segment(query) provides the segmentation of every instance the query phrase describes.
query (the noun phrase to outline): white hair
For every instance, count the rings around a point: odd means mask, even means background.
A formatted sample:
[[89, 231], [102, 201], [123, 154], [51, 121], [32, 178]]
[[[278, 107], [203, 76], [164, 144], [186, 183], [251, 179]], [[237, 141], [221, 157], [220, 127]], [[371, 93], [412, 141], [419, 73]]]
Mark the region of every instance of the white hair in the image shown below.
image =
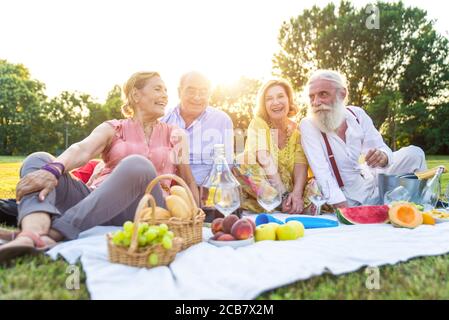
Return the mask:
[[327, 80], [333, 82], [336, 86], [337, 89], [345, 89], [347, 92], [348, 88], [347, 81], [345, 76], [338, 72], [333, 70], [327, 70], [321, 69], [313, 72], [309, 79], [308, 84], [307, 82], [307, 87], [313, 82], [317, 80]]
[[[315, 126], [322, 132], [327, 133], [334, 132], [338, 129], [345, 119], [346, 109], [345, 105], [342, 99], [341, 100], [338, 96], [336, 100], [332, 105], [325, 105], [323, 104], [318, 107], [313, 109], [310, 106], [308, 109], [308, 116], [312, 121]], [[328, 112], [319, 112], [319, 110], [328, 110]]]

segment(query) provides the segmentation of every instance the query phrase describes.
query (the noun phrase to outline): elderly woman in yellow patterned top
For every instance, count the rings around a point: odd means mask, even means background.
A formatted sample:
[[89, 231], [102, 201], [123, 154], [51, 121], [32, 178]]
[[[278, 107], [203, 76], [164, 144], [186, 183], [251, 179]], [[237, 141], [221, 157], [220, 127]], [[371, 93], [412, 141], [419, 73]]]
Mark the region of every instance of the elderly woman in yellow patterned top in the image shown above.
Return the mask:
[[297, 123], [291, 119], [297, 114], [298, 109], [294, 101], [293, 89], [287, 81], [282, 79], [267, 81], [259, 90], [254, 117], [249, 126], [244, 153], [237, 156], [236, 161], [238, 165], [232, 170], [243, 187], [243, 199], [242, 208], [248, 210], [259, 213], [265, 211], [256, 200], [258, 193], [266, 193], [265, 197], [274, 196], [279, 192], [282, 196], [282, 201], [278, 208], [284, 213], [295, 214], [303, 213], [305, 208], [309, 206], [310, 202], [304, 194], [308, 179], [308, 164], [300, 142], [300, 134]]

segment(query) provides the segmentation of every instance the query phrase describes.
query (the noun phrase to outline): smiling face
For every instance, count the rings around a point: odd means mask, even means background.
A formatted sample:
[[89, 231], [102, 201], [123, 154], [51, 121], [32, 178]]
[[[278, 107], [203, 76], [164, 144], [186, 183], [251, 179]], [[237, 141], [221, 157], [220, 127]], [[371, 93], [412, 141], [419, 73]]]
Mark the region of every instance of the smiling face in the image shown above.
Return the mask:
[[266, 91], [264, 99], [266, 111], [269, 118], [273, 120], [281, 120], [287, 118], [290, 108], [289, 99], [286, 91], [283, 86], [279, 85], [275, 85], [268, 88]]
[[144, 86], [140, 89], [135, 89], [133, 96], [136, 105], [136, 109], [140, 112], [148, 115], [152, 115], [156, 117], [160, 117], [164, 115], [164, 110], [166, 106], [168, 101], [167, 91], [164, 81], [159, 77], [152, 77], [146, 81]]
[[201, 74], [192, 72], [192, 73], [185, 75], [178, 90], [181, 106], [182, 109], [190, 113], [202, 113], [208, 105], [209, 101], [210, 93], [210, 85], [208, 80], [203, 76]]

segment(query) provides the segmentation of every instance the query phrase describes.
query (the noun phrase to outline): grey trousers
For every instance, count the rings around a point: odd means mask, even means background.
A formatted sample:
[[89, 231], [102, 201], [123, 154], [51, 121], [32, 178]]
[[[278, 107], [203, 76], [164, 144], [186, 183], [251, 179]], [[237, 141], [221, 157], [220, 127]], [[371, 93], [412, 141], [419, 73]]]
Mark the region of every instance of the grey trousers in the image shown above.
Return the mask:
[[[23, 197], [18, 207], [19, 214], [18, 219], [19, 225], [24, 217], [35, 212], [45, 212], [51, 215], [52, 223], [51, 227], [61, 233], [68, 239], [76, 239], [81, 232], [99, 225], [121, 225], [128, 220], [133, 221], [137, 205], [142, 197], [149, 182], [157, 176], [153, 164], [146, 158], [139, 155], [131, 155], [122, 160], [106, 180], [95, 189], [88, 188], [83, 182], [73, 178], [69, 173], [61, 176], [55, 189], [49, 193], [45, 200], [41, 202], [38, 198], [38, 192], [29, 194]], [[52, 155], [42, 152], [32, 154], [25, 159], [20, 171], [21, 178], [31, 172], [38, 170], [44, 165], [55, 160]], [[158, 183], [153, 189], [152, 193], [158, 206], [165, 207], [165, 203], [160, 186]]]

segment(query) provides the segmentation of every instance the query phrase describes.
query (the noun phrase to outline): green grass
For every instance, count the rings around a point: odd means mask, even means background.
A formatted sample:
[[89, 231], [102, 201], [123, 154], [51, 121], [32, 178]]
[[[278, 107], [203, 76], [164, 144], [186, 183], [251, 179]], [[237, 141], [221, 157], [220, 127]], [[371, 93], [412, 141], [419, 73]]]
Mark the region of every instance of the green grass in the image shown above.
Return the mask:
[[29, 300], [34, 299], [89, 299], [89, 294], [85, 285], [85, 275], [81, 270], [81, 264], [74, 266], [80, 270], [79, 275], [79, 290], [69, 290], [65, 284], [68, 279], [69, 288], [74, 288], [73, 282], [70, 281], [74, 274], [74, 269], [63, 260], [52, 261], [48, 256], [43, 255], [34, 257], [22, 257], [13, 261], [13, 265], [9, 267], [0, 266], [0, 300], [13, 299], [25, 299]]
[[368, 289], [366, 284], [370, 273], [364, 268], [356, 272], [338, 276], [327, 274], [319, 276], [271, 291], [263, 294], [257, 299], [336, 299], [340, 300], [349, 299], [367, 299], [371, 300], [382, 299], [428, 299], [432, 300], [443, 299], [449, 299], [449, 283], [447, 280], [447, 271], [449, 267], [449, 254], [446, 255], [413, 259], [406, 262], [397, 264], [393, 266], [384, 266], [379, 268], [379, 289]]
[[[365, 273], [365, 267], [355, 272], [339, 276], [326, 274], [303, 281], [299, 281], [294, 283], [262, 294], [258, 299], [449, 299], [449, 283], [447, 279], [447, 270], [449, 270], [449, 254], [439, 256], [418, 258], [391, 266], [383, 266], [379, 268], [380, 284], [380, 290], [367, 289], [366, 283], [369, 275]], [[9, 266], [0, 266], [0, 300], [9, 299], [89, 299], [89, 294], [85, 285], [85, 277], [80, 264], [76, 265], [80, 271], [80, 288], [76, 290], [70, 290], [66, 288], [66, 279], [72, 275], [68, 271], [69, 264], [62, 260], [54, 261], [45, 255], [37, 257], [24, 257], [16, 260]], [[0, 198], [14, 197], [14, 189], [17, 182], [18, 172], [23, 157], [0, 157]], [[428, 166], [433, 167], [442, 163], [449, 168], [449, 156], [428, 156]], [[442, 180], [444, 187], [449, 183], [449, 174], [445, 174]]]
[[0, 163], [18, 163], [22, 162], [25, 157], [26, 156], [0, 156]]
[[[436, 156], [428, 156], [427, 162], [428, 168], [432, 168], [437, 166], [440, 165], [445, 165], [445, 166], [449, 171], [449, 156], [443, 156], [440, 155]], [[442, 183], [442, 190], [444, 191], [449, 182], [449, 174], [443, 174], [441, 179]]]

